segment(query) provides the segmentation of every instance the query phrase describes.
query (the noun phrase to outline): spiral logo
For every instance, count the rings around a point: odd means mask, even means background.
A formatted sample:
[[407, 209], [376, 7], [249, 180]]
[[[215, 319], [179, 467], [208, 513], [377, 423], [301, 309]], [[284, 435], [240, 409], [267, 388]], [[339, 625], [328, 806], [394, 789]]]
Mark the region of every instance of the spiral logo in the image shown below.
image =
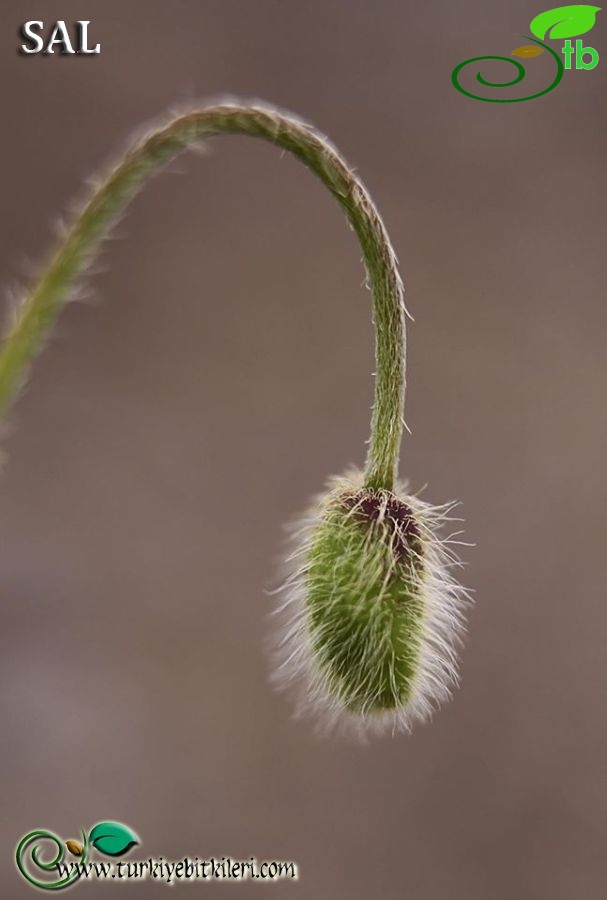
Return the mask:
[[[80, 857], [81, 862], [86, 862], [87, 857], [88, 845], [86, 833], [82, 832], [82, 842], [72, 840], [65, 842], [52, 832], [39, 829], [29, 833], [22, 838], [17, 847], [16, 854], [16, 865], [23, 877], [32, 885], [39, 888], [50, 890], [55, 890], [65, 888], [74, 883], [79, 877], [76, 870], [72, 871], [69, 875], [56, 877], [60, 866], [64, 862], [67, 850]], [[49, 845], [54, 845], [54, 855], [44, 860], [42, 855], [48, 855]]]
[[[16, 848], [15, 859], [17, 868], [28, 883], [35, 887], [46, 890], [58, 890], [66, 888], [78, 881], [91, 849], [95, 848], [101, 854], [111, 857], [121, 856], [129, 851], [140, 840], [129, 827], [117, 822], [101, 822], [94, 826], [88, 835], [83, 829], [80, 840], [70, 839], [65, 841], [51, 831], [39, 829], [30, 832], [21, 838]], [[78, 865], [67, 865], [68, 854], [77, 860]]]
[[[564, 65], [558, 54], [549, 46], [539, 41], [529, 38], [537, 45], [549, 52], [556, 62], [557, 70], [554, 78], [551, 84], [543, 90], [527, 96], [510, 98], [494, 97], [486, 97], [474, 94], [462, 86], [459, 81], [459, 74], [465, 67], [489, 60], [496, 60], [503, 61], [515, 67], [517, 74], [512, 80], [503, 82], [495, 82], [485, 79], [479, 69], [476, 74], [476, 80], [485, 87], [501, 89], [511, 87], [519, 83], [525, 78], [526, 70], [524, 66], [516, 60], [509, 57], [492, 55], [475, 57], [464, 61], [457, 65], [452, 73], [452, 83], [459, 92], [471, 98], [485, 102], [502, 103], [510, 103], [521, 102], [537, 98], [553, 90], [560, 82], [564, 73]], [[521, 51], [528, 49], [523, 47], [516, 51], [512, 52], [518, 55], [523, 55]], [[525, 56], [531, 57], [532, 53], [524, 53]]]
[[[535, 17], [530, 24], [531, 36], [518, 35], [533, 43], [513, 49], [511, 56], [486, 55], [471, 58], [460, 63], [454, 69], [451, 76], [453, 86], [461, 93], [470, 98], [484, 102], [501, 103], [515, 103], [535, 99], [552, 91], [560, 82], [566, 70], [572, 68], [575, 60], [575, 69], [591, 70], [595, 68], [599, 59], [598, 52], [577, 39], [574, 46], [569, 38], [587, 33], [594, 25], [599, 7], [584, 5], [572, 5], [549, 10]], [[538, 56], [548, 51], [556, 64], [556, 72], [551, 83], [544, 89], [525, 96], [513, 97], [479, 95], [464, 87], [460, 79], [463, 70], [469, 67], [475, 68], [478, 64], [496, 60], [514, 67], [516, 74], [511, 80], [497, 82], [485, 78], [480, 67], [476, 72], [476, 81], [484, 87], [500, 91], [514, 86], [523, 81], [527, 73], [523, 64], [513, 57], [531, 59]], [[553, 39], [567, 38], [559, 53], [545, 42], [546, 37]]]

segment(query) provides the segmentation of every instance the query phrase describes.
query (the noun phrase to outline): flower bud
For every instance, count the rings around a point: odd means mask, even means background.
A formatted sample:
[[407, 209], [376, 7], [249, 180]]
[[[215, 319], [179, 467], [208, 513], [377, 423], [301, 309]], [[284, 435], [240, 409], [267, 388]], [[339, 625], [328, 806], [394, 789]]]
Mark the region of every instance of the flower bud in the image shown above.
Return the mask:
[[436, 705], [448, 696], [450, 687], [456, 680], [455, 647], [462, 624], [462, 609], [467, 595], [449, 574], [456, 561], [438, 533], [451, 507], [436, 508], [407, 493], [404, 485], [398, 485], [396, 492], [366, 488], [360, 473], [334, 480], [327, 493], [319, 498], [296, 535], [296, 548], [290, 559], [290, 572], [281, 590], [282, 629], [278, 645], [279, 683], [298, 684], [300, 712], [309, 707], [319, 709], [325, 725], [346, 724], [363, 731], [408, 730], [415, 719], [425, 719]]

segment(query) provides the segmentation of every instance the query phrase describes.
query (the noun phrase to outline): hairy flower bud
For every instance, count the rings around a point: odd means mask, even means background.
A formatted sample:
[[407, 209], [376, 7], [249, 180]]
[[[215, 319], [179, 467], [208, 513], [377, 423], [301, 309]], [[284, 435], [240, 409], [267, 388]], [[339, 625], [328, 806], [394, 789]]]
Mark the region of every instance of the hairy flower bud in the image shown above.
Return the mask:
[[328, 492], [319, 498], [295, 536], [296, 547], [290, 559], [291, 570], [280, 592], [282, 625], [278, 640], [278, 675], [281, 684], [298, 684], [301, 710], [311, 707], [322, 711], [325, 725], [348, 724], [359, 730], [408, 730], [415, 719], [425, 719], [437, 703], [446, 698], [455, 679], [455, 648], [461, 627], [465, 593], [450, 576], [450, 568], [457, 563], [438, 533], [451, 508], [433, 508], [398, 485], [396, 492], [365, 487], [360, 473], [334, 480]]
[[229, 132], [263, 139], [293, 154], [316, 175], [339, 204], [359, 242], [372, 299], [375, 334], [375, 387], [365, 472], [334, 481], [309, 514], [299, 534], [293, 568], [283, 589], [285, 630], [279, 642], [280, 678], [300, 684], [303, 698], [324, 709], [328, 723], [341, 719], [374, 730], [408, 728], [416, 718], [425, 718], [456, 681], [454, 648], [462, 622], [462, 608], [466, 595], [449, 574], [455, 561], [438, 532], [451, 507], [435, 508], [408, 494], [396, 481], [404, 417], [406, 342], [404, 291], [395, 254], [379, 212], [358, 175], [326, 137], [298, 118], [265, 104], [228, 100], [181, 113], [139, 138], [98, 184], [63, 236], [61, 242], [15, 312], [0, 351], [0, 418], [23, 383], [28, 368], [101, 243], [146, 180], [188, 147], [196, 147], [202, 139]]

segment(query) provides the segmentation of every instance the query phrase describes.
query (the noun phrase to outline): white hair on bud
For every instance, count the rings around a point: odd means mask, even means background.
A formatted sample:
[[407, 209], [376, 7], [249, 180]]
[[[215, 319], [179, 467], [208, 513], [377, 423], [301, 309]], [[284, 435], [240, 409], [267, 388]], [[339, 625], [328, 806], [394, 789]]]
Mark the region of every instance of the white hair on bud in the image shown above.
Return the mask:
[[421, 642], [409, 700], [399, 707], [379, 711], [353, 712], [331, 689], [330, 679], [316, 660], [309, 623], [308, 590], [311, 542], [333, 491], [359, 491], [363, 486], [363, 474], [353, 469], [344, 477], [331, 479], [328, 492], [317, 496], [303, 518], [290, 527], [290, 553], [284, 564], [284, 580], [275, 593], [279, 601], [273, 613], [275, 623], [270, 650], [274, 665], [271, 681], [279, 688], [291, 690], [295, 695], [297, 717], [314, 717], [321, 732], [346, 732], [364, 738], [369, 735], [410, 731], [415, 723], [428, 720], [439, 706], [450, 698], [452, 690], [458, 684], [457, 653], [465, 629], [464, 614], [471, 597], [452, 575], [454, 569], [462, 566], [453, 549], [457, 532], [443, 538], [442, 533], [449, 522], [459, 521], [451, 516], [455, 503], [435, 506], [407, 493], [407, 484], [398, 483], [394, 495], [409, 506], [414, 514], [423, 547], [423, 569], [417, 581], [424, 612], [421, 624]]

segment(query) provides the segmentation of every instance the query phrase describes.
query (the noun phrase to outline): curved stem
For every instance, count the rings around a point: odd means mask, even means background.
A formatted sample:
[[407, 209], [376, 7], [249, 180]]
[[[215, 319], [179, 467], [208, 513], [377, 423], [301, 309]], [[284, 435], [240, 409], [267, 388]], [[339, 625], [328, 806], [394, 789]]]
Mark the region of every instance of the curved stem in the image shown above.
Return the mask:
[[405, 332], [403, 290], [394, 253], [382, 221], [365, 187], [330, 143], [310, 126], [293, 117], [261, 105], [224, 104], [200, 109], [178, 117], [157, 129], [133, 146], [85, 205], [41, 276], [21, 305], [0, 351], [0, 415], [5, 411], [24, 378], [28, 364], [42, 344], [79, 275], [116, 219], [149, 176], [189, 146], [206, 137], [223, 133], [237, 133], [263, 138], [291, 152], [315, 173], [339, 202], [359, 240], [372, 293], [376, 336], [376, 378], [370, 442], [366, 466], [366, 483], [368, 487], [391, 489], [395, 478], [401, 438], [405, 385]]

